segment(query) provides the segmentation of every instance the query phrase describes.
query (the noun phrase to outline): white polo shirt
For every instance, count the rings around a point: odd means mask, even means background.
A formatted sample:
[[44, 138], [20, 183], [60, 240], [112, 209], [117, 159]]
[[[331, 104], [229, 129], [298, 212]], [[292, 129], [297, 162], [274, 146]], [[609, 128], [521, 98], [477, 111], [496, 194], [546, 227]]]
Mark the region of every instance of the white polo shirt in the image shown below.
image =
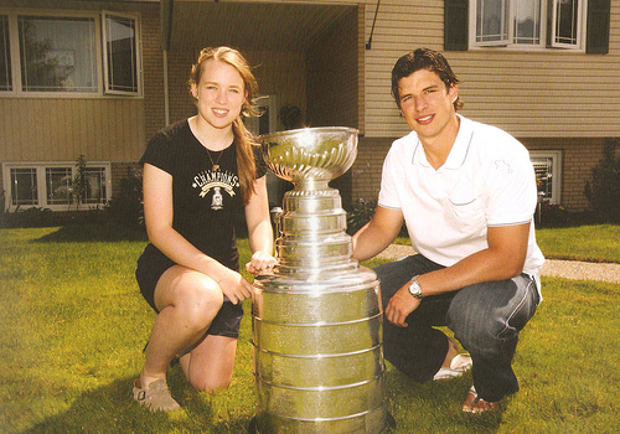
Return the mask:
[[395, 141], [384, 161], [381, 186], [378, 203], [382, 207], [402, 210], [414, 249], [432, 261], [445, 266], [450, 266], [462, 259], [487, 247], [487, 227], [516, 225], [530, 222], [531, 227], [523, 272], [538, 278], [545, 258], [536, 244], [533, 217], [537, 204], [537, 193], [535, 173], [526, 148], [514, 138], [500, 129], [472, 121], [459, 115], [460, 127], [455, 143], [444, 165], [436, 171], [429, 163], [415, 131]]

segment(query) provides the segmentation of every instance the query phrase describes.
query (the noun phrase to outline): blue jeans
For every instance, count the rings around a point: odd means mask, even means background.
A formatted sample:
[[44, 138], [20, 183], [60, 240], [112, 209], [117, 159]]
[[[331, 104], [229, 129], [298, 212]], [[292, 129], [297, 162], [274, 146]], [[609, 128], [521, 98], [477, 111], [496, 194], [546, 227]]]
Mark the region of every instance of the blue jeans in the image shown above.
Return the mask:
[[[472, 375], [478, 395], [491, 403], [519, 390], [518, 381], [511, 366], [517, 343], [519, 332], [534, 314], [539, 301], [539, 297], [534, 279], [525, 273], [507, 280], [488, 282], [472, 285], [456, 291], [423, 298], [418, 308], [407, 317], [408, 327], [404, 328], [398, 327], [385, 320], [383, 324], [383, 345], [385, 358], [410, 377], [419, 382], [431, 380], [442, 364], [448, 349], [448, 340], [446, 335], [433, 326], [447, 326], [470, 354], [473, 362]], [[427, 273], [444, 267], [418, 254], [379, 266], [375, 270], [381, 283], [382, 302], [385, 307], [390, 298], [415, 275]]]

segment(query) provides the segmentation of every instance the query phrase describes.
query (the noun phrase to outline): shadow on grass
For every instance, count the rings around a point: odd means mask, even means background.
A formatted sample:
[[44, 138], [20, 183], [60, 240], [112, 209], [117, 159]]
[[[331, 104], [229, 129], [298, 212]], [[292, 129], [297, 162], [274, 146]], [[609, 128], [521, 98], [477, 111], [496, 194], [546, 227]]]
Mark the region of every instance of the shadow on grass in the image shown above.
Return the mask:
[[[83, 393], [75, 399], [69, 409], [48, 418], [29, 429], [20, 433], [25, 434], [61, 434], [84, 433], [126, 434], [175, 433], [232, 434], [247, 433], [254, 415], [253, 408], [235, 408], [234, 416], [223, 412], [209, 395], [195, 391], [185, 380], [179, 368], [172, 368], [168, 380], [174, 396], [183, 409], [170, 413], [149, 411], [132, 400], [131, 391], [133, 378], [118, 379], [107, 385]], [[389, 410], [396, 422], [396, 427], [382, 434], [438, 433], [445, 432], [480, 434], [492, 434], [497, 432], [502, 422], [501, 414], [473, 417], [460, 412], [460, 401], [471, 380], [470, 376], [449, 382], [418, 384], [393, 370], [387, 375]]]
[[103, 224], [79, 224], [62, 226], [56, 231], [39, 238], [36, 242], [48, 243], [59, 242], [106, 242], [129, 241], [148, 241], [146, 233], [144, 229], [133, 229], [122, 225], [109, 223]]
[[119, 379], [105, 386], [85, 392], [76, 399], [68, 410], [50, 417], [31, 428], [21, 432], [25, 434], [60, 434], [83, 433], [103, 434], [156, 433], [198, 433], [237, 434], [246, 432], [253, 415], [227, 420], [217, 416], [209, 395], [198, 392], [184, 381], [182, 373], [171, 371], [168, 380], [174, 396], [181, 405], [182, 410], [171, 412], [152, 412], [132, 400], [132, 385], [134, 378]]
[[[492, 434], [498, 432], [503, 422], [503, 412], [480, 415], [472, 415], [461, 411], [461, 403], [472, 382], [471, 373], [466, 373], [463, 377], [447, 381], [437, 382], [417, 383], [395, 369], [389, 362], [386, 374], [387, 393], [390, 411], [396, 422], [396, 428], [388, 434], [408, 434], [412, 433], [431, 434], [449, 432], [453, 433]], [[506, 402], [510, 406], [510, 397]]]

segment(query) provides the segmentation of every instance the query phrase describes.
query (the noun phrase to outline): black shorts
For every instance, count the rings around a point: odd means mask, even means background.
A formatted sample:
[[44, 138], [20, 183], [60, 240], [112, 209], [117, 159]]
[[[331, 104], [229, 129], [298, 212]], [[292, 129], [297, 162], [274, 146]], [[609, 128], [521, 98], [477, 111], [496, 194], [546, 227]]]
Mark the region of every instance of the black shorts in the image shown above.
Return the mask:
[[[159, 313], [154, 301], [154, 295], [156, 284], [164, 272], [176, 264], [163, 255], [143, 255], [138, 260], [137, 268], [135, 274], [141, 293], [147, 302], [156, 313]], [[238, 338], [240, 326], [240, 322], [243, 315], [242, 303], [234, 304], [224, 295], [224, 302], [220, 310], [212, 322], [206, 334]]]

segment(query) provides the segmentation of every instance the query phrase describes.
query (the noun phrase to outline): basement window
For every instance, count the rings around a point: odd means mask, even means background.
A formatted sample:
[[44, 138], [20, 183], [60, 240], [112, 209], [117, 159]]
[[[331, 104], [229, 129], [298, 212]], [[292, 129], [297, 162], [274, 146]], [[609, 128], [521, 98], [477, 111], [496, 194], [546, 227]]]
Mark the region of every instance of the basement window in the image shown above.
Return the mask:
[[539, 195], [541, 195], [543, 200], [548, 201], [552, 204], [559, 204], [561, 201], [561, 151], [530, 151], [530, 158], [535, 170]]

